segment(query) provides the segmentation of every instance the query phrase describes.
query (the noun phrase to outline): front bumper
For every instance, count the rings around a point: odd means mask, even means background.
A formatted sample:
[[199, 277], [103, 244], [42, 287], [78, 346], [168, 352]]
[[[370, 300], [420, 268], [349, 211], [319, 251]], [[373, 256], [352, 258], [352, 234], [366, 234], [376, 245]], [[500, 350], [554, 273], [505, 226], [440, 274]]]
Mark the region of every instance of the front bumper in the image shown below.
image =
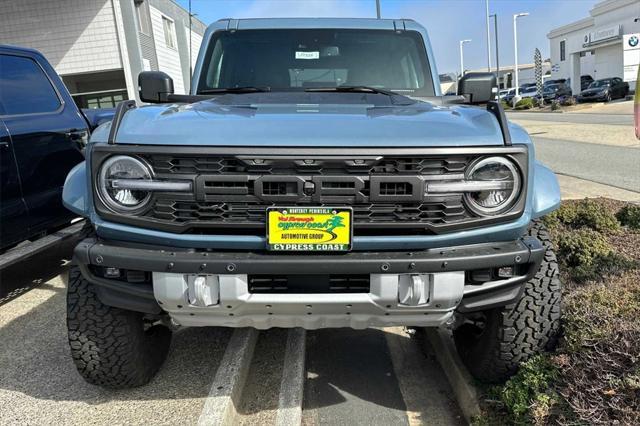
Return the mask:
[[[526, 237], [513, 241], [416, 251], [370, 252], [353, 252], [342, 254], [272, 254], [261, 252], [175, 250], [86, 239], [75, 248], [74, 258], [85, 278], [94, 284], [104, 304], [154, 314], [166, 312], [179, 324], [187, 326], [219, 326], [269, 328], [274, 327], [303, 327], [309, 329], [332, 327], [364, 328], [370, 326], [410, 325], [415, 326], [438, 326], [450, 320], [455, 311], [466, 312], [487, 309], [512, 303], [520, 297], [522, 286], [538, 269], [545, 251], [538, 239]], [[312, 293], [306, 292], [267, 294], [251, 292], [248, 283], [250, 276], [295, 275], [313, 276], [334, 274], [369, 276], [369, 292], [347, 293]], [[202, 306], [190, 299], [189, 280], [199, 276], [215, 283], [215, 304]], [[413, 304], [402, 303], [398, 296], [406, 279], [415, 276], [424, 281], [427, 297]], [[134, 283], [105, 278], [97, 272], [107, 267], [123, 270], [151, 272], [152, 281]], [[479, 282], [470, 278], [474, 271], [494, 270], [503, 267], [513, 268], [511, 276]]]

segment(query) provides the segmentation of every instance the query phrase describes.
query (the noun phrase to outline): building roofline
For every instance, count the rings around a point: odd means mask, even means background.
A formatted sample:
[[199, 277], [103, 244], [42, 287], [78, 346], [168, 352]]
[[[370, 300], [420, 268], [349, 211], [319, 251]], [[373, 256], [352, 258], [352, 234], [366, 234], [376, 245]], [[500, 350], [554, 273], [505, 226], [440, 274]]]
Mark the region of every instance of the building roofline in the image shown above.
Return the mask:
[[547, 38], [550, 39], [575, 31], [593, 26], [594, 18], [590, 16], [563, 26], [557, 28], [552, 30], [547, 34]]
[[636, 4], [637, 0], [604, 0], [594, 5], [589, 12], [590, 16], [554, 29], [547, 34], [548, 39], [554, 38], [565, 34], [592, 26], [594, 23], [594, 17], [632, 4]]

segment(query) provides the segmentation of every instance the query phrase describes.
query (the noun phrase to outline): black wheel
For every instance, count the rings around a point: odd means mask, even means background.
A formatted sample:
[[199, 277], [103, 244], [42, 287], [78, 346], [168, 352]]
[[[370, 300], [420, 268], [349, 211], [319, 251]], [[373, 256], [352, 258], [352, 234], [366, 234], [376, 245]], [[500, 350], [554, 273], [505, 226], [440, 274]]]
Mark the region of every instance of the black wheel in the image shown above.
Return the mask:
[[495, 383], [503, 381], [515, 373], [520, 364], [541, 351], [552, 349], [556, 343], [560, 325], [561, 301], [561, 284], [559, 278], [558, 265], [548, 232], [540, 222], [536, 221], [529, 230], [529, 235], [537, 237], [545, 247], [546, 251], [541, 267], [533, 278], [527, 282], [521, 299], [516, 303], [503, 307], [466, 315], [464, 324], [454, 330], [454, 337], [457, 349], [463, 361], [474, 377], [482, 381]]
[[612, 100], [611, 94], [608, 91], [607, 94], [606, 93], [604, 101], [608, 103], [609, 102]]
[[78, 267], [73, 266], [70, 271], [67, 298], [67, 323], [69, 344], [74, 362], [80, 375], [89, 383], [108, 388], [131, 388], [146, 384], [154, 377], [166, 358], [171, 340], [171, 330], [163, 325], [154, 325], [140, 313], [107, 306], [100, 301], [92, 284], [84, 279]]

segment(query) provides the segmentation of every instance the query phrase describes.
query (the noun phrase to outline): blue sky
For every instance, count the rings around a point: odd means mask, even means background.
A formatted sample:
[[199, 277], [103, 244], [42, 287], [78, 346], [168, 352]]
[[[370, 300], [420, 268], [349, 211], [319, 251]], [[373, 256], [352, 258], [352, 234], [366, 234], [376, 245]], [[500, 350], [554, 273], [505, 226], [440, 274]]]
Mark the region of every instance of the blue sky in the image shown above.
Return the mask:
[[[435, 53], [439, 72], [456, 72], [459, 68], [459, 39], [472, 39], [471, 43], [465, 45], [465, 68], [478, 69], [487, 66], [485, 10], [485, 0], [381, 0], [382, 18], [412, 18], [427, 27]], [[529, 12], [530, 16], [518, 19], [518, 46], [520, 63], [532, 63], [534, 48], [540, 48], [544, 59], [549, 56], [549, 44], [546, 34], [553, 28], [587, 17], [590, 9], [598, 0], [489, 0], [490, 13], [498, 13], [500, 58], [501, 65], [511, 65], [514, 59], [512, 15], [519, 12]], [[221, 18], [276, 17], [375, 17], [375, 0], [192, 0], [192, 10], [206, 25]], [[189, 0], [175, 0], [187, 9]], [[492, 51], [492, 65], [495, 66], [495, 51]], [[492, 47], [494, 41], [492, 24]]]

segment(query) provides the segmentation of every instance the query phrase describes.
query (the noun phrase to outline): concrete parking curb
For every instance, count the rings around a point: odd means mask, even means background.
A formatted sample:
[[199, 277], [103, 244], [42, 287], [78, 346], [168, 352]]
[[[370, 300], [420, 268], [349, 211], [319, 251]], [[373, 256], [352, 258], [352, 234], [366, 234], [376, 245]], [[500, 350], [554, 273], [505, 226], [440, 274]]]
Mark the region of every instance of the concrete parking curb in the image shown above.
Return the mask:
[[302, 419], [302, 408], [305, 377], [306, 330], [299, 328], [289, 330], [287, 340], [287, 345], [284, 360], [284, 364], [280, 389], [277, 415], [275, 424], [278, 426], [297, 426], [301, 425]]
[[258, 330], [251, 328], [235, 329], [229, 341], [222, 360], [217, 371], [198, 422], [199, 426], [212, 425], [235, 425], [238, 417], [237, 407], [239, 407], [242, 392], [249, 370], [258, 336]]
[[480, 415], [480, 410], [477, 393], [471, 376], [464, 366], [457, 352], [450, 331], [439, 328], [425, 328], [426, 336], [454, 392], [456, 399], [466, 421], [470, 423], [474, 417]]

